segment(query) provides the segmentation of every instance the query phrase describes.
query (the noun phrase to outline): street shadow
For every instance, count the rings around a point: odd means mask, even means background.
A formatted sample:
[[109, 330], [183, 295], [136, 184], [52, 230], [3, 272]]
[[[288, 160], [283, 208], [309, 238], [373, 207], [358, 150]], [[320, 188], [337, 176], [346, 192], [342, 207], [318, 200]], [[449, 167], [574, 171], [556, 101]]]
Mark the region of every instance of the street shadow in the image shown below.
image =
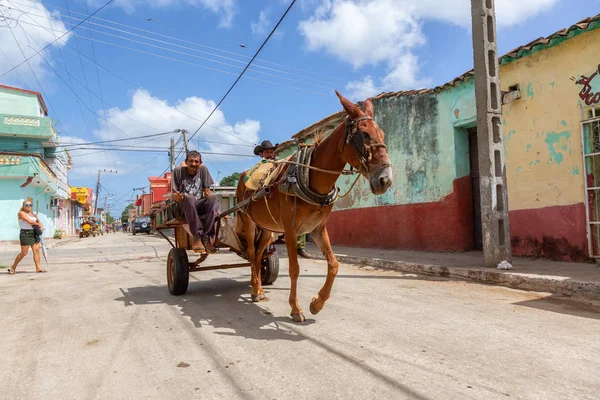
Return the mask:
[[586, 301], [583, 299], [574, 300], [570, 298], [553, 295], [551, 296], [534, 300], [529, 300], [521, 302], [513, 303], [515, 305], [538, 309], [540, 310], [579, 317], [593, 319], [600, 319], [600, 306]]
[[[259, 303], [253, 303], [249, 295], [250, 283], [237, 281], [229, 278], [216, 278], [208, 281], [190, 282], [187, 293], [181, 296], [171, 296], [166, 285], [156, 286], [146, 286], [121, 289], [123, 296], [114, 300], [123, 302], [125, 307], [144, 305], [166, 304], [177, 307], [183, 316], [190, 318], [196, 328], [210, 326], [216, 329], [223, 329], [215, 334], [226, 336], [239, 336], [247, 339], [301, 341], [306, 339], [304, 336], [281, 325], [281, 323], [293, 324], [291, 317], [276, 317], [267, 309], [269, 302]], [[307, 319], [302, 325], [314, 324], [314, 319]], [[269, 289], [264, 288], [268, 296]]]
[[[182, 316], [188, 317], [198, 329], [209, 326], [218, 330], [215, 334], [226, 336], [238, 336], [249, 339], [273, 341], [282, 340], [293, 342], [307, 341], [313, 345], [353, 365], [367, 375], [377, 378], [380, 382], [406, 394], [411, 398], [426, 400], [430, 399], [395, 378], [369, 365], [365, 361], [347, 354], [343, 349], [337, 348], [302, 332], [304, 327], [315, 322], [312, 318], [301, 324], [296, 324], [288, 317], [275, 317], [263, 306], [269, 303], [253, 303], [249, 298], [249, 285], [247, 281], [239, 281], [228, 278], [215, 278], [209, 281], [190, 282], [187, 293], [182, 296], [172, 296], [165, 285], [133, 287], [121, 290], [123, 296], [115, 299], [126, 307], [164, 304], [177, 307]], [[267, 293], [274, 288], [264, 287]]]

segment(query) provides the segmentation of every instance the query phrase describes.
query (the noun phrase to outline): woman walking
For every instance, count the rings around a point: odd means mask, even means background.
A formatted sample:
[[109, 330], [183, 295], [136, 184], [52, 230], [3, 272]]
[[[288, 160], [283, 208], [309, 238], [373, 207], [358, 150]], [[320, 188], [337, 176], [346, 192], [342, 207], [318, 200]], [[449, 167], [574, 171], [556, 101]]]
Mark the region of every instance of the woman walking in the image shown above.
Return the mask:
[[40, 237], [35, 234], [34, 226], [36, 226], [43, 230], [43, 226], [37, 217], [32, 212], [32, 201], [28, 199], [23, 202], [22, 207], [18, 214], [18, 220], [21, 229], [19, 239], [20, 237], [21, 252], [16, 258], [12, 267], [8, 271], [10, 275], [15, 274], [15, 271], [18, 264], [27, 254], [30, 246], [33, 251], [33, 257], [36, 268], [36, 272], [40, 273], [44, 273], [47, 271], [40, 267]]

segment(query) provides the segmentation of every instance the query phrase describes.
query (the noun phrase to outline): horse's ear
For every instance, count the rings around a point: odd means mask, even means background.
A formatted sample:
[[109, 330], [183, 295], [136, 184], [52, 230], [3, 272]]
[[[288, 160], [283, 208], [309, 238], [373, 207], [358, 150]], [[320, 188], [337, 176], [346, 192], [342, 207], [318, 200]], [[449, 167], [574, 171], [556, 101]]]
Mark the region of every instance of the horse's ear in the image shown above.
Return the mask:
[[346, 112], [347, 112], [351, 119], [354, 119], [359, 117], [360, 116], [360, 112], [357, 106], [349, 100], [347, 99], [336, 90], [335, 92], [339, 99]]
[[374, 118], [374, 108], [371, 97], [370, 99], [369, 97], [363, 104], [363, 109], [364, 111], [369, 117]]

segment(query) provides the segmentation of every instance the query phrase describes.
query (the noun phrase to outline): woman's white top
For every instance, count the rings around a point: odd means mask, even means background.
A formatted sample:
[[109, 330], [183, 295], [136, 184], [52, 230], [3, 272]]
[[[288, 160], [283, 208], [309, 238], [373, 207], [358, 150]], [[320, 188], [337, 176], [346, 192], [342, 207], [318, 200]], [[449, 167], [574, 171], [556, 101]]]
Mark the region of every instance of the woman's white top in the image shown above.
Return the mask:
[[[33, 226], [28, 222], [21, 218], [19, 218], [18, 221], [19, 221], [20, 229], [33, 229]], [[27, 218], [32, 222], [37, 222], [37, 217], [36, 217], [32, 215], [26, 214], [26, 218]]]

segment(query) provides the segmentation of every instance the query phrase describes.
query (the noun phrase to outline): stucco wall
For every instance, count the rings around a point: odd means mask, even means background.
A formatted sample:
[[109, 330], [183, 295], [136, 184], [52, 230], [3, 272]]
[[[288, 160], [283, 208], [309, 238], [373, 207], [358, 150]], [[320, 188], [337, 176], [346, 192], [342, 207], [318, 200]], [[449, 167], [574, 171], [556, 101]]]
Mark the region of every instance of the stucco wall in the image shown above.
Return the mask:
[[0, 109], [2, 113], [9, 114], [36, 116], [42, 116], [43, 114], [41, 111], [38, 99], [36, 95], [27, 93], [19, 92], [2, 88], [0, 88]]
[[[582, 75], [589, 76], [599, 69], [600, 57], [600, 30], [596, 29], [565, 40], [554, 46], [501, 66], [502, 90], [508, 90], [509, 86], [519, 85], [522, 98], [505, 105], [503, 109], [504, 139], [513, 253], [523, 255], [538, 255], [570, 260], [579, 260], [588, 256], [584, 198], [584, 171], [582, 159], [581, 132], [582, 107], [588, 107], [579, 96], [582, 86], [575, 83]], [[591, 81], [592, 93], [600, 92], [600, 78]]]
[[45, 228], [44, 237], [48, 238], [53, 236], [55, 231], [54, 223], [51, 217], [50, 201], [51, 195], [44, 193], [39, 193], [41, 189], [37, 187], [33, 187], [29, 186], [24, 188], [19, 187], [22, 181], [10, 180], [0, 180], [0, 240], [19, 240], [19, 227], [17, 215], [22, 205], [23, 201], [29, 197], [33, 198], [34, 212], [38, 212], [38, 216]]

